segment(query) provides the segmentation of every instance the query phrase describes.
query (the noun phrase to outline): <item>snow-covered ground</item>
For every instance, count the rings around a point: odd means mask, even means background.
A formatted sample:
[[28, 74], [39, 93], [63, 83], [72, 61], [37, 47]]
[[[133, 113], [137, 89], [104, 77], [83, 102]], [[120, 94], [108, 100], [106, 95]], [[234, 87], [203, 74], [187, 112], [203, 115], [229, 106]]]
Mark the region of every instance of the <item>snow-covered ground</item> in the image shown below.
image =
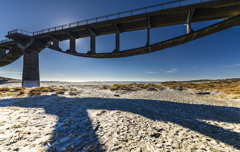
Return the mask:
[[[112, 151], [117, 152], [152, 152], [169, 151], [173, 152], [184, 151], [225, 151], [229, 152], [236, 151], [240, 151], [240, 105], [239, 101], [225, 101], [207, 98], [203, 96], [194, 94], [193, 90], [187, 90], [181, 91], [169, 89], [154, 91], [148, 91], [144, 90], [136, 91], [121, 91], [113, 92], [109, 90], [101, 90], [99, 86], [108, 85], [112, 85], [113, 83], [88, 82], [84, 83], [54, 82], [44, 82], [40, 86], [53, 86], [69, 88], [75, 88], [82, 91], [77, 95], [71, 95], [67, 92], [63, 95], [55, 95], [52, 93], [47, 93], [40, 96], [28, 97], [30, 96], [5, 97], [1, 97], [0, 104], [0, 151], [23, 151], [27, 152], [50, 151], [68, 151], [93, 152], [104, 151], [108, 152]], [[12, 88], [22, 85], [14, 82], [0, 85], [0, 87], [8, 86]]]

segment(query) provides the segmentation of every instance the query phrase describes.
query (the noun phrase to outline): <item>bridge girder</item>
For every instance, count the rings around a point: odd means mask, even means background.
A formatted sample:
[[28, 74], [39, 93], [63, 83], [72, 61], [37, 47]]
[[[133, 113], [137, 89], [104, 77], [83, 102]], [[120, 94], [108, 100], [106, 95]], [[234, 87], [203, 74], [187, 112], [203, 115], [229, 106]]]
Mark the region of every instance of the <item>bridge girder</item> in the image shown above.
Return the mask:
[[[85, 57], [96, 58], [116, 58], [144, 54], [157, 51], [192, 41], [200, 38], [240, 24], [240, 1], [236, 0], [221, 0], [221, 1], [201, 3], [197, 5], [182, 6], [177, 8], [172, 8], [164, 10], [153, 12], [127, 17], [110, 20], [89, 25], [77, 26], [73, 27], [70, 23], [68, 29], [63, 28], [60, 30], [56, 28], [52, 31], [49, 29], [45, 31], [49, 31], [44, 34], [44, 30], [37, 32], [37, 35], [30, 36], [19, 33], [10, 32], [6, 37], [13, 39], [16, 42], [7, 42], [3, 44], [0, 43], [0, 54], [0, 66], [4, 66], [11, 63], [23, 55], [24, 55], [23, 86], [39, 86], [39, 52], [46, 47], [68, 54]], [[151, 28], [161, 27], [166, 26], [177, 25], [180, 24], [185, 24], [187, 27], [187, 34], [185, 35], [150, 45], [150, 32]], [[145, 46], [138, 48], [122, 51], [120, 51], [120, 33], [138, 30], [142, 30], [147, 28], [147, 42]], [[108, 34], [111, 34], [116, 33], [116, 46], [114, 51], [110, 53], [96, 53], [96, 36]], [[76, 53], [76, 39], [90, 36], [90, 50], [86, 53]], [[191, 27], [191, 23], [205, 21], [220, 19], [225, 19], [229, 17], [229, 19], [199, 30], [194, 32]], [[59, 42], [65, 40], [70, 40], [70, 47], [67, 51], [63, 51], [59, 46]], [[8, 54], [5, 55], [6, 48], [10, 50]]]

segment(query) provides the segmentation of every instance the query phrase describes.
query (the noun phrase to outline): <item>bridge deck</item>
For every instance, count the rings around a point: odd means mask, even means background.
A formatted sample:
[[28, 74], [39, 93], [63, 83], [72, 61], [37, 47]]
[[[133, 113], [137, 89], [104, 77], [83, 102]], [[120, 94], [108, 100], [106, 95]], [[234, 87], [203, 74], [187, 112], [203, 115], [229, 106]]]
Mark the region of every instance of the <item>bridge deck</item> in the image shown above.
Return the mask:
[[220, 22], [215, 24], [188, 34], [174, 38], [161, 42], [154, 44], [151, 45], [147, 47], [142, 47], [124, 51], [116, 52], [118, 53], [100, 53], [94, 54], [74, 53], [70, 53], [62, 51], [58, 51], [60, 52], [68, 54], [82, 57], [97, 58], [115, 58], [126, 57], [131, 56], [144, 54], [162, 50], [168, 48], [186, 43], [203, 37], [232, 27], [236, 26], [240, 24], [240, 15], [238, 15], [231, 18]]
[[[67, 25], [69, 27], [60, 26], [32, 33], [20, 30], [15, 30], [8, 33], [7, 37], [13, 39], [19, 38], [24, 39], [34, 38], [42, 42], [51, 42], [54, 40], [61, 41], [70, 39], [69, 33], [76, 38], [90, 37], [90, 33], [88, 30], [89, 27], [95, 34], [100, 35], [111, 34], [116, 32], [113, 23], [115, 23], [119, 28], [121, 32], [125, 32], [139, 30], [147, 29], [148, 25], [146, 18], [149, 17], [150, 19], [151, 28], [154, 28], [168, 26], [182, 24], [186, 23], [186, 19], [190, 10], [195, 9], [191, 22], [198, 22], [222, 19], [231, 18], [231, 20], [224, 21], [217, 24], [194, 32], [195, 33], [188, 34], [175, 38], [162, 42], [151, 45], [147, 47], [143, 47], [119, 52], [115, 53], [99, 53], [93, 54], [73, 53], [69, 53], [62, 51], [61, 52], [73, 55], [85, 57], [96, 58], [113, 58], [124, 57], [148, 53], [161, 50], [167, 48], [185, 43], [205, 36], [240, 24], [238, 14], [240, 14], [240, 0], [217, 0], [213, 1], [177, 7], [151, 12], [135, 15], [125, 17], [102, 21], [103, 22], [90, 23], [73, 27], [71, 26], [76, 23]], [[24, 53], [16, 47], [14, 41], [0, 41], [0, 49], [10, 50], [8, 54], [3, 57], [0, 61], [0, 66], [4, 66], [13, 62], [19, 58]], [[81, 22], [75, 22], [78, 24]]]
[[[221, 0], [219, 1], [214, 1], [183, 6], [161, 10], [147, 13], [114, 19], [100, 22], [83, 25], [78, 26], [70, 28], [64, 27], [66, 25], [35, 32], [33, 33], [33, 37], [48, 42], [52, 41], [52, 39], [49, 35], [55, 36], [59, 41], [68, 40], [70, 36], [66, 32], [70, 32], [77, 38], [90, 37], [90, 33], [87, 29], [87, 27], [91, 28], [97, 35], [102, 35], [111, 34], [115, 33], [115, 29], [112, 23], [116, 23], [120, 29], [121, 32], [126, 32], [138, 30], [142, 30], [147, 28], [147, 24], [146, 17], [150, 17], [151, 25], [152, 29], [153, 28], [176, 25], [181, 24], [185, 24], [188, 13], [191, 9], [195, 8], [194, 14], [191, 21], [192, 23], [197, 22], [208, 21], [212, 20], [225, 19], [240, 14], [240, 0]], [[16, 30], [8, 33], [10, 34], [5, 37], [13, 38], [17, 35], [19, 37], [19, 32]], [[31, 36], [30, 32], [25, 33], [24, 35], [20, 35], [25, 38], [27, 35]]]

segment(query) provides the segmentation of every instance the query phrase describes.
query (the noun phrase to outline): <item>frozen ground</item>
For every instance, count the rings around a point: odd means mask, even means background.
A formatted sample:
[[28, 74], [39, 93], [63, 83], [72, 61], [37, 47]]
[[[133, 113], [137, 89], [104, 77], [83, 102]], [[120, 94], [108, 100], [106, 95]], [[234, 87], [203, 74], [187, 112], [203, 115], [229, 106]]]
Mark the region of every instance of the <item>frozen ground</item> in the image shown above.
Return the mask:
[[[202, 96], [196, 95], [190, 90], [181, 91], [168, 89], [155, 91], [148, 91], [144, 90], [132, 92], [128, 91], [123, 91], [113, 92], [109, 90], [100, 90], [99, 87], [103, 85], [110, 85], [113, 83], [74, 83], [46, 82], [41, 84], [43, 86], [63, 86], [67, 88], [76, 88], [84, 91], [80, 94], [76, 96], [67, 94], [55, 96], [50, 93], [44, 95], [32, 97], [24, 96], [20, 96], [16, 98], [10, 97], [3, 97], [0, 101], [0, 151], [23, 151], [27, 152], [48, 151], [65, 151], [96, 152], [100, 151], [127, 152], [134, 152], [189, 151], [240, 151], [240, 105], [239, 101], [224, 101], [206, 98]], [[0, 84], [0, 88], [5, 86], [12, 87], [20, 86], [20, 83], [14, 83]]]

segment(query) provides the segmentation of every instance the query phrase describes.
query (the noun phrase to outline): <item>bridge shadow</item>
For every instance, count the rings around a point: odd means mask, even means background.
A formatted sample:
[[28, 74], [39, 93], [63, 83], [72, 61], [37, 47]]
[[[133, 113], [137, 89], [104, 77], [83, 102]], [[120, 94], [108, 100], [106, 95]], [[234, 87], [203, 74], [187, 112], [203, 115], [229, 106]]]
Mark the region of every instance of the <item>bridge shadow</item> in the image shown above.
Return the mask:
[[[17, 106], [27, 108], [44, 108], [46, 113], [51, 115], [55, 115], [59, 118], [55, 126], [53, 134], [50, 144], [53, 145], [48, 151], [59, 151], [64, 148], [72, 148], [72, 150], [64, 150], [69, 151], [80, 151], [92, 145], [95, 145], [96, 151], [110, 151], [105, 149], [104, 150], [104, 145], [102, 145], [96, 132], [101, 124], [92, 124], [91, 118], [88, 114], [88, 110], [98, 110], [103, 109], [111, 111], [116, 110], [124, 112], [129, 112], [140, 115], [154, 121], [158, 121], [171, 122], [219, 141], [232, 146], [238, 145], [240, 140], [240, 133], [227, 129], [222, 128], [202, 121], [203, 120], [211, 120], [221, 122], [240, 124], [240, 109], [238, 108], [204, 105], [180, 103], [167, 101], [138, 99], [94, 98], [71, 98], [55, 96], [37, 96], [33, 97], [14, 99], [5, 99], [0, 101], [0, 107]], [[68, 119], [72, 119], [71, 125], [64, 125]], [[71, 135], [77, 135], [73, 138], [67, 138]], [[62, 137], [56, 138], [56, 135], [60, 135], [61, 133]]]

